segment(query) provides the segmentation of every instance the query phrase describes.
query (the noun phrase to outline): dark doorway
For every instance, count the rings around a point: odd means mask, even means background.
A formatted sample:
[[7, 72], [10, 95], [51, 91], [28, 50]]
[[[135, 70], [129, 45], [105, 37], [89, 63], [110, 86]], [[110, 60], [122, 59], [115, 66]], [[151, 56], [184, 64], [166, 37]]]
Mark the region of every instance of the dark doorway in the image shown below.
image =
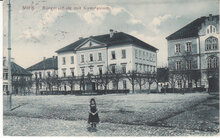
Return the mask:
[[92, 91], [95, 91], [95, 84], [96, 83], [92, 82]]
[[208, 79], [209, 85], [208, 91], [211, 92], [218, 92], [219, 90], [219, 79], [217, 78], [211, 77], [213, 78], [210, 78]]

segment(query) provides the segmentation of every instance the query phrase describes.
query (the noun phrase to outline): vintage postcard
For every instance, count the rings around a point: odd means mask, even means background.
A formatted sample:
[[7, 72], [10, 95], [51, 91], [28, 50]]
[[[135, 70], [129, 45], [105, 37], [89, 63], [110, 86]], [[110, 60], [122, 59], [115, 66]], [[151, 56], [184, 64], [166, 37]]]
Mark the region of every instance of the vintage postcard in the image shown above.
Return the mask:
[[9, 136], [219, 136], [219, 4], [219, 0], [113, 0], [76, 0], [72, 1], [52, 0], [3, 0], [3, 53], [2, 57], [3, 65], [2, 83], [3, 109], [3, 136]]

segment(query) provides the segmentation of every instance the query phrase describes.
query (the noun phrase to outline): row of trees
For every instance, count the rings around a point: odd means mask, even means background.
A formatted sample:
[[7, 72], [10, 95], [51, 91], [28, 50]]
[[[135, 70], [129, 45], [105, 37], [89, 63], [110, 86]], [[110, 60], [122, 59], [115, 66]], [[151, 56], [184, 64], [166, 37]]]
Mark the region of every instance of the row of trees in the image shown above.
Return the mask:
[[149, 73], [151, 72], [139, 73], [136, 71], [130, 71], [126, 73], [124, 73], [120, 71], [115, 71], [114, 73], [110, 71], [106, 72], [102, 74], [96, 75], [89, 74], [85, 76], [84, 75], [80, 76], [73, 76], [65, 77], [51, 76], [43, 79], [37, 78], [34, 79], [35, 82], [36, 94], [39, 92], [40, 85], [44, 84], [44, 85], [48, 91], [54, 91], [55, 88], [57, 91], [61, 91], [61, 87], [65, 87], [68, 86], [72, 92], [73, 90], [74, 85], [79, 85], [80, 90], [85, 90], [85, 84], [89, 84], [94, 83], [96, 86], [96, 90], [99, 90], [99, 86], [102, 86], [107, 92], [108, 84], [111, 82], [115, 84], [116, 86], [115, 90], [119, 90], [119, 82], [127, 78], [131, 84], [132, 86], [132, 92], [134, 93], [135, 84], [136, 85], [138, 85], [140, 90], [142, 90], [142, 86], [148, 83], [148, 90], [150, 91], [152, 83], [157, 81], [157, 75], [155, 72]]
[[12, 80], [13, 92], [16, 96], [17, 94], [24, 95], [31, 93], [31, 89], [33, 84], [33, 80], [32, 82], [31, 77], [23, 76], [14, 76], [11, 78], [13, 78]]

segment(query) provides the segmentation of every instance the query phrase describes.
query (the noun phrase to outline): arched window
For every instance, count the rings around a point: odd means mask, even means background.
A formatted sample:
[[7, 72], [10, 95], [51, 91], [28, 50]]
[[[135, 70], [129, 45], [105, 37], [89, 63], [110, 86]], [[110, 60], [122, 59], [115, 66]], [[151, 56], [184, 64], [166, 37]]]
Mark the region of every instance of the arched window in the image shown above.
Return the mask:
[[218, 39], [215, 37], [212, 36], [208, 38], [205, 40], [205, 49], [208, 50], [214, 50], [218, 49]]
[[211, 64], [212, 66], [212, 59], [209, 57], [207, 60], [207, 66], [208, 68], [212, 68]]
[[218, 58], [216, 57], [208, 57], [207, 60], [207, 66], [209, 69], [212, 68], [217, 68], [218, 66]]
[[206, 28], [206, 32], [207, 34], [211, 33], [215, 33], [216, 31], [216, 30], [215, 26], [211, 25], [210, 25]]

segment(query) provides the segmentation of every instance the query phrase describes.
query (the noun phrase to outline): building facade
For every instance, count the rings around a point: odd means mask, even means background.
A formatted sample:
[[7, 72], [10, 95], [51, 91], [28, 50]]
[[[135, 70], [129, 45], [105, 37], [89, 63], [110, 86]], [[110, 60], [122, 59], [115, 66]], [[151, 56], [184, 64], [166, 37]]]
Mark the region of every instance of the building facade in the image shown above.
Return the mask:
[[[152, 72], [156, 71], [157, 61], [157, 49], [154, 47], [132, 36], [122, 32], [116, 32], [111, 29], [109, 34], [95, 36], [91, 36], [86, 38], [80, 38], [75, 42], [67, 46], [56, 51], [58, 55], [58, 77], [79, 76], [85, 76], [89, 74], [97, 75], [102, 74], [108, 71], [113, 72], [111, 73], [118, 72], [122, 72], [126, 73], [127, 72], [136, 70], [138, 72]], [[130, 89], [129, 81], [126, 79], [119, 82], [119, 89]], [[110, 82], [108, 86], [109, 89], [114, 89], [114, 83]], [[74, 89], [79, 89], [78, 86], [75, 86]]]
[[[196, 86], [204, 87], [212, 91], [217, 91], [219, 86], [218, 87], [219, 77], [219, 44], [218, 40], [219, 36], [219, 15], [214, 16], [210, 14], [208, 17], [202, 17], [195, 20], [177, 31], [166, 38], [168, 43], [168, 66], [170, 71], [176, 72], [176, 73], [175, 87], [180, 88], [184, 87], [183, 84], [187, 87], [198, 87]], [[184, 82], [184, 78], [186, 79], [185, 84]]]
[[[32, 87], [31, 80], [31, 76], [33, 75], [22, 67], [18, 65], [14, 62], [14, 60], [13, 58], [11, 64], [12, 82], [12, 93], [15, 94], [24, 94], [31, 93], [31, 85]], [[5, 57], [3, 57], [3, 93], [6, 94], [8, 90], [8, 65], [7, 58]]]
[[37, 93], [39, 93], [39, 91], [44, 91], [48, 89], [49, 89], [45, 82], [47, 78], [52, 77], [57, 77], [58, 73], [58, 63], [57, 56], [54, 56], [50, 58], [45, 58], [44, 56], [43, 60], [35, 64], [28, 68], [26, 69], [32, 73], [32, 79], [34, 83], [33, 84], [32, 90], [36, 92]]

